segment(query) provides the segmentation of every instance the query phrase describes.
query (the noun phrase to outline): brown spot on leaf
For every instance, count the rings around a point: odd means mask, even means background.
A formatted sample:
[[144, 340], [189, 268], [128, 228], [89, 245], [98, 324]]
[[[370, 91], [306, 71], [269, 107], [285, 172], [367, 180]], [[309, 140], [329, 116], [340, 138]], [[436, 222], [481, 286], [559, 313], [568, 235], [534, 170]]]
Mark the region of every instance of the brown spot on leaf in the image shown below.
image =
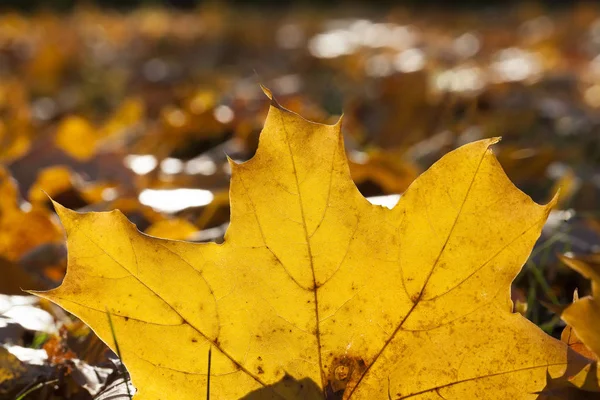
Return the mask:
[[346, 389], [354, 387], [367, 367], [365, 362], [361, 357], [357, 357], [348, 354], [334, 358], [331, 364], [326, 369], [328, 375], [326, 392], [331, 395], [344, 393]]

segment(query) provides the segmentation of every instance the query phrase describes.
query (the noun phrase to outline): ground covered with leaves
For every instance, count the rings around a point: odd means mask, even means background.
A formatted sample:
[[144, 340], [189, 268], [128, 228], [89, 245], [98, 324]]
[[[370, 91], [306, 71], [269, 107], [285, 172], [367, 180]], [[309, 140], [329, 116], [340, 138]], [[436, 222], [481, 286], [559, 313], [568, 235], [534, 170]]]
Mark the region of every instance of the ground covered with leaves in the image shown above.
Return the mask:
[[[535, 7], [452, 12], [398, 9], [292, 10], [247, 10], [207, 5], [191, 11], [142, 8], [125, 12], [80, 8], [66, 14], [4, 12], [0, 19], [0, 397], [10, 399], [126, 399], [134, 390], [116, 354], [105, 345], [120, 342], [125, 364], [145, 392], [188, 390], [196, 394], [204, 389], [209, 347], [215, 373], [226, 377], [238, 370], [248, 371], [243, 378], [214, 380], [211, 398], [236, 398], [264, 386], [281, 396], [300, 391], [284, 377], [305, 378], [303, 390], [360, 399], [377, 392], [376, 399], [426, 396], [429, 380], [446, 385], [435, 392], [447, 399], [486, 391], [487, 383], [452, 386], [464, 376], [426, 375], [419, 363], [399, 362], [385, 349], [399, 331], [417, 345], [417, 331], [445, 325], [471, 310], [467, 331], [504, 332], [512, 344], [536, 336], [524, 319], [515, 325], [505, 316], [515, 311], [590, 360], [600, 351], [598, 292], [565, 308], [573, 299], [597, 292], [600, 239], [600, 9], [589, 5], [550, 11]], [[475, 204], [499, 204], [508, 209], [468, 223], [428, 214], [430, 210], [466, 207], [470, 157], [485, 159], [492, 137], [504, 138], [492, 148], [511, 181], [538, 203], [547, 204], [561, 188], [551, 211], [524, 202], [503, 179], [493, 181], [507, 193], [493, 202], [483, 188]], [[82, 212], [119, 210], [141, 231], [163, 239], [222, 243], [231, 218], [235, 220], [221, 250], [188, 250], [211, 261], [196, 260], [183, 244], [159, 241], [164, 269], [145, 275], [136, 270], [159, 245], [127, 232], [133, 227], [93, 216], [77, 223], [90, 228], [69, 235], [70, 277], [60, 291], [37, 298], [21, 290], [51, 290], [62, 282], [67, 269], [66, 236], [55, 212], [63, 207]], [[244, 316], [235, 300], [220, 314], [232, 313], [222, 334], [206, 314], [200, 318], [155, 280], [168, 281], [167, 268], [185, 269], [184, 262], [201, 271], [205, 284], [187, 275], [190, 295], [210, 311], [210, 299], [260, 298], [269, 305]], [[334, 153], [339, 141], [314, 142], [306, 135], [302, 151], [277, 145], [279, 139], [261, 139], [261, 149], [251, 163], [256, 172], [231, 172], [255, 154], [266, 118], [282, 113], [265, 134], [300, 137], [313, 129], [280, 110], [285, 107], [311, 120], [341, 128], [346, 155]], [[501, 265], [517, 262], [503, 278], [481, 277], [465, 262], [458, 276], [446, 247], [494, 251], [493, 242], [509, 246], [511, 254]], [[366, 276], [356, 267], [377, 259], [384, 265], [399, 256], [385, 253], [397, 243], [412, 243], [399, 257], [423, 266], [402, 279], [405, 295], [382, 287], [395, 276]], [[433, 352], [430, 344], [451, 341], [458, 350], [464, 344], [447, 332], [438, 338], [420, 338], [423, 354], [407, 348], [432, 371], [432, 359], [460, 370], [476, 342], [454, 355]], [[541, 355], [558, 363], [557, 342], [536, 348], [489, 349], [504, 363], [528, 363], [512, 353]], [[262, 276], [243, 277], [245, 262], [258, 259], [265, 265], [281, 263], [288, 275], [274, 276], [267, 291], [257, 285]], [[334, 278], [337, 297], [319, 302], [335, 311], [324, 324], [311, 325], [311, 311], [319, 312], [316, 293]], [[518, 378], [551, 389], [541, 396], [565, 398], [567, 389], [542, 373]], [[155, 336], [131, 326], [134, 320], [176, 326], [182, 319], [184, 330]], [[284, 310], [273, 306], [299, 287], [307, 290], [306, 306]], [[521, 233], [512, 219], [537, 226], [522, 248], [511, 248], [510, 232]], [[416, 177], [445, 155], [446, 172], [436, 179], [436, 191], [423, 183], [441, 167], [433, 167], [397, 202]], [[232, 276], [215, 278], [205, 264], [227, 263], [240, 267]], [[435, 303], [461, 281], [471, 282], [449, 306]], [[498, 310], [478, 317], [476, 308], [500, 290]], [[340, 180], [346, 167], [362, 196], [384, 208], [372, 208]], [[277, 348], [292, 361], [283, 371], [263, 354]], [[343, 311], [352, 302], [371, 316], [372, 326]], [[136, 304], [173, 309], [160, 315], [127, 302], [129, 292], [136, 294]], [[477, 229], [468, 243], [450, 241], [454, 231]], [[161, 359], [160, 341], [177, 344], [180, 337], [186, 340], [168, 351], [178, 357]], [[127, 282], [128, 274], [140, 279], [160, 300]], [[495, 373], [472, 361], [466, 374]], [[71, 214], [62, 210], [62, 223], [74, 233]], [[423, 226], [447, 238], [446, 242], [426, 237]], [[386, 303], [400, 314], [376, 317]], [[86, 324], [45, 298], [53, 300], [88, 322], [102, 340]], [[333, 328], [339, 309], [346, 337]], [[95, 277], [78, 280], [74, 264]], [[279, 337], [286, 322], [294, 327], [292, 336]], [[296, 212], [290, 195], [307, 199]], [[330, 352], [303, 349], [313, 341]], [[304, 258], [311, 260], [312, 276], [301, 268]], [[373, 285], [356, 292], [353, 279]], [[278, 104], [263, 93], [261, 84], [271, 89]], [[180, 378], [181, 371], [202, 376], [196, 380]], [[398, 373], [385, 375], [380, 359]], [[293, 361], [300, 359], [320, 366], [312, 369]], [[238, 248], [233, 257], [224, 253], [234, 242]], [[480, 266], [490, 260], [463, 256]], [[128, 354], [148, 356], [128, 364]], [[401, 223], [400, 210], [404, 210], [412, 224]], [[357, 353], [340, 350], [352, 341]], [[356, 338], [367, 331], [368, 346]], [[203, 350], [190, 351], [188, 340]], [[559, 252], [577, 258], [560, 260]], [[355, 241], [369, 248], [354, 249]]]

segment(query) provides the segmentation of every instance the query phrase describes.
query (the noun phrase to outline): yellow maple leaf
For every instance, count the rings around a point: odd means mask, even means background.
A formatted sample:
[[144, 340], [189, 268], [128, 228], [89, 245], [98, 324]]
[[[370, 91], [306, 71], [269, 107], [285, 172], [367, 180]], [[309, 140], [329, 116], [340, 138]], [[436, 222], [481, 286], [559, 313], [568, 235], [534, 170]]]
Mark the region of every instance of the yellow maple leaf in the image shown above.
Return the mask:
[[489, 148], [496, 139], [477, 141], [449, 153], [416, 180], [393, 209], [371, 205], [358, 191], [350, 176], [339, 123], [331, 126], [312, 123], [272, 102], [256, 156], [242, 164], [231, 163], [231, 222], [223, 244], [198, 244], [157, 239], [142, 234], [119, 212], [78, 214], [55, 204], [68, 236], [69, 266], [63, 285], [52, 291], [35, 293], [55, 302], [87, 322], [111, 347], [116, 348], [106, 311], [112, 315], [114, 334], [137, 389], [136, 399], [197, 399], [207, 391], [208, 353], [211, 348], [210, 399], [363, 399], [534, 399], [548, 378], [564, 375], [569, 359], [580, 357], [511, 309], [510, 285], [530, 253], [554, 201], [544, 207], [536, 204], [509, 181]]

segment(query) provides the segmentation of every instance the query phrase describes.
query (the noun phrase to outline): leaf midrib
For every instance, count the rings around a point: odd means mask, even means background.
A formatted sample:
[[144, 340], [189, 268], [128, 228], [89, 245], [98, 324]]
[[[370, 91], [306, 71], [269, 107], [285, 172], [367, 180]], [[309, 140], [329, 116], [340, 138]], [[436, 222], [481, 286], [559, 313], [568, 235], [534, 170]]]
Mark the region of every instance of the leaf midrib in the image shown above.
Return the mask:
[[310, 263], [310, 267], [313, 281], [313, 285], [312, 289], [314, 302], [315, 320], [315, 333], [319, 366], [322, 387], [324, 397], [326, 392], [326, 384], [324, 375], [324, 371], [322, 359], [320, 333], [318, 293], [318, 289], [314, 265], [314, 261], [310, 241], [311, 237], [308, 232], [306, 221], [301, 189], [298, 177], [294, 156], [289, 138], [289, 134], [286, 128], [285, 121], [282, 114], [280, 114], [281, 123], [285, 136], [292, 164], [294, 178], [298, 195], [298, 199], [300, 208], [302, 225]]

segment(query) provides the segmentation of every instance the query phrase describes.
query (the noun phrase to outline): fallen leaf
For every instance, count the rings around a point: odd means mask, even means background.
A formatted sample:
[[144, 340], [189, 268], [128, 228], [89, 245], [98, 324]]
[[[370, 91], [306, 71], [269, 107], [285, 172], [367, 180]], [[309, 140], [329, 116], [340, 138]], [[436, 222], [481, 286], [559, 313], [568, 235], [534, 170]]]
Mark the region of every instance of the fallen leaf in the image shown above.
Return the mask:
[[25, 154], [29, 149], [31, 145], [33, 130], [31, 123], [31, 114], [29, 108], [29, 94], [22, 80], [16, 78], [0, 84], [0, 110], [2, 110], [3, 117], [0, 123], [0, 158], [3, 162], [15, 160]]
[[0, 218], [0, 256], [12, 261], [16, 261], [27, 252], [37, 246], [48, 243], [55, 242], [62, 240], [63, 236], [59, 229], [52, 221], [48, 211], [41, 209], [35, 209], [28, 212], [17, 210], [11, 213], [7, 213]]
[[[235, 399], [253, 393], [254, 398], [314, 398], [315, 384], [322, 399], [459, 399], [476, 397], [480, 399], [532, 399], [545, 386], [547, 373], [552, 377], [562, 376], [568, 364], [589, 362], [512, 310], [510, 284], [528, 257], [555, 200], [544, 206], [536, 204], [509, 181], [489, 148], [497, 139], [480, 140], [448, 153], [414, 182], [393, 209], [371, 205], [358, 191], [351, 179], [341, 134], [341, 124], [329, 125], [314, 124], [284, 109], [273, 100], [255, 157], [243, 164], [231, 163], [231, 222], [223, 244], [200, 244], [163, 240], [141, 234], [119, 211], [80, 214], [54, 204], [68, 235], [69, 268], [60, 288], [35, 294], [51, 300], [83, 319], [114, 350], [116, 341], [137, 390], [136, 399], [197, 398], [206, 391], [209, 348], [211, 352], [211, 399]], [[106, 313], [112, 314], [114, 336]]]
[[57, 129], [55, 140], [56, 146], [78, 160], [84, 161], [89, 159], [95, 154], [98, 137], [94, 128], [85, 118], [77, 116], [70, 116], [62, 121]]
[[[570, 348], [586, 357], [590, 359], [597, 360], [598, 358], [579, 338], [573, 329], [573, 327], [569, 325], [566, 325], [561, 334], [561, 341], [567, 344]], [[575, 302], [579, 300], [577, 291], [574, 291], [573, 302]]]
[[70, 167], [65, 165], [54, 165], [43, 169], [39, 172], [35, 181], [31, 186], [28, 193], [28, 197], [33, 206], [37, 207], [49, 205], [49, 197], [64, 204], [70, 204], [70, 208], [81, 208], [91, 204], [104, 201], [103, 196], [104, 190], [115, 187], [108, 182], [98, 181], [91, 183], [86, 182], [83, 178]]
[[3, 214], [7, 212], [11, 212], [15, 210], [19, 207], [18, 201], [19, 197], [18, 187], [15, 181], [6, 169], [2, 166], [0, 166], [0, 214]]
[[[56, 90], [60, 82], [60, 77], [67, 65], [66, 60], [68, 54], [65, 50], [70, 48], [63, 43], [55, 41], [47, 41], [37, 50], [26, 65], [26, 74], [27, 78], [35, 82], [46, 90]], [[48, 33], [49, 36], [55, 37], [56, 31], [54, 30], [53, 34]]]
[[560, 315], [563, 320], [574, 329], [577, 336], [596, 356], [600, 355], [600, 256], [596, 255], [574, 258], [561, 255], [560, 257], [563, 262], [570, 267], [592, 281], [592, 292], [591, 296], [587, 296], [579, 299], [568, 306], [562, 311]]
[[18, 358], [13, 355], [4, 347], [0, 346], [0, 395], [7, 395], [12, 392], [18, 381], [25, 373], [26, 369], [24, 365], [20, 362]]
[[23, 287], [36, 287], [40, 289], [51, 287], [42, 285], [29, 271], [24, 270], [19, 260], [30, 251], [41, 245], [59, 241], [63, 239], [63, 235], [58, 226], [53, 223], [50, 213], [44, 208], [35, 209], [25, 212], [19, 206], [19, 194], [17, 185], [6, 169], [0, 166], [0, 272], [2, 276], [0, 283], [0, 293], [9, 294], [20, 294]]
[[375, 183], [387, 194], [401, 193], [405, 191], [410, 184], [418, 175], [417, 167], [402, 159], [400, 154], [392, 152], [372, 151], [364, 162], [349, 161], [350, 170], [353, 181], [358, 185], [361, 183], [368, 181]]
[[224, 214], [225, 212], [229, 213], [229, 208], [230, 204], [229, 199], [229, 192], [222, 190], [220, 190], [213, 193], [214, 197], [212, 201], [203, 209], [196, 221], [195, 225], [200, 229], [204, 229], [210, 226], [215, 226], [214, 221], [224, 222], [219, 220], [219, 216]]
[[46, 168], [39, 172], [36, 180], [29, 190], [28, 197], [32, 204], [41, 205], [48, 201], [48, 196], [55, 198], [59, 195], [72, 189], [73, 189], [73, 182], [75, 179], [75, 174], [69, 167], [61, 165]]
[[106, 197], [105, 193], [109, 192], [118, 193], [118, 186], [116, 183], [108, 182], [96, 182], [87, 184], [79, 188], [81, 192], [82, 197], [87, 203], [92, 204], [99, 203], [105, 201]]
[[116, 135], [119, 136], [132, 129], [137, 124], [139, 124], [144, 117], [145, 113], [144, 103], [138, 98], [132, 97], [124, 100], [108, 121], [106, 121], [102, 127], [98, 131], [99, 136], [103, 138], [111, 137]]
[[157, 221], [146, 229], [145, 233], [149, 235], [166, 239], [179, 240], [190, 240], [194, 234], [198, 232], [198, 229], [190, 222], [184, 219], [178, 218]]
[[579, 338], [570, 325], [567, 325], [563, 330], [561, 334], [561, 341], [567, 344], [570, 348], [588, 358], [591, 359], [597, 360], [598, 356], [589, 349]]

